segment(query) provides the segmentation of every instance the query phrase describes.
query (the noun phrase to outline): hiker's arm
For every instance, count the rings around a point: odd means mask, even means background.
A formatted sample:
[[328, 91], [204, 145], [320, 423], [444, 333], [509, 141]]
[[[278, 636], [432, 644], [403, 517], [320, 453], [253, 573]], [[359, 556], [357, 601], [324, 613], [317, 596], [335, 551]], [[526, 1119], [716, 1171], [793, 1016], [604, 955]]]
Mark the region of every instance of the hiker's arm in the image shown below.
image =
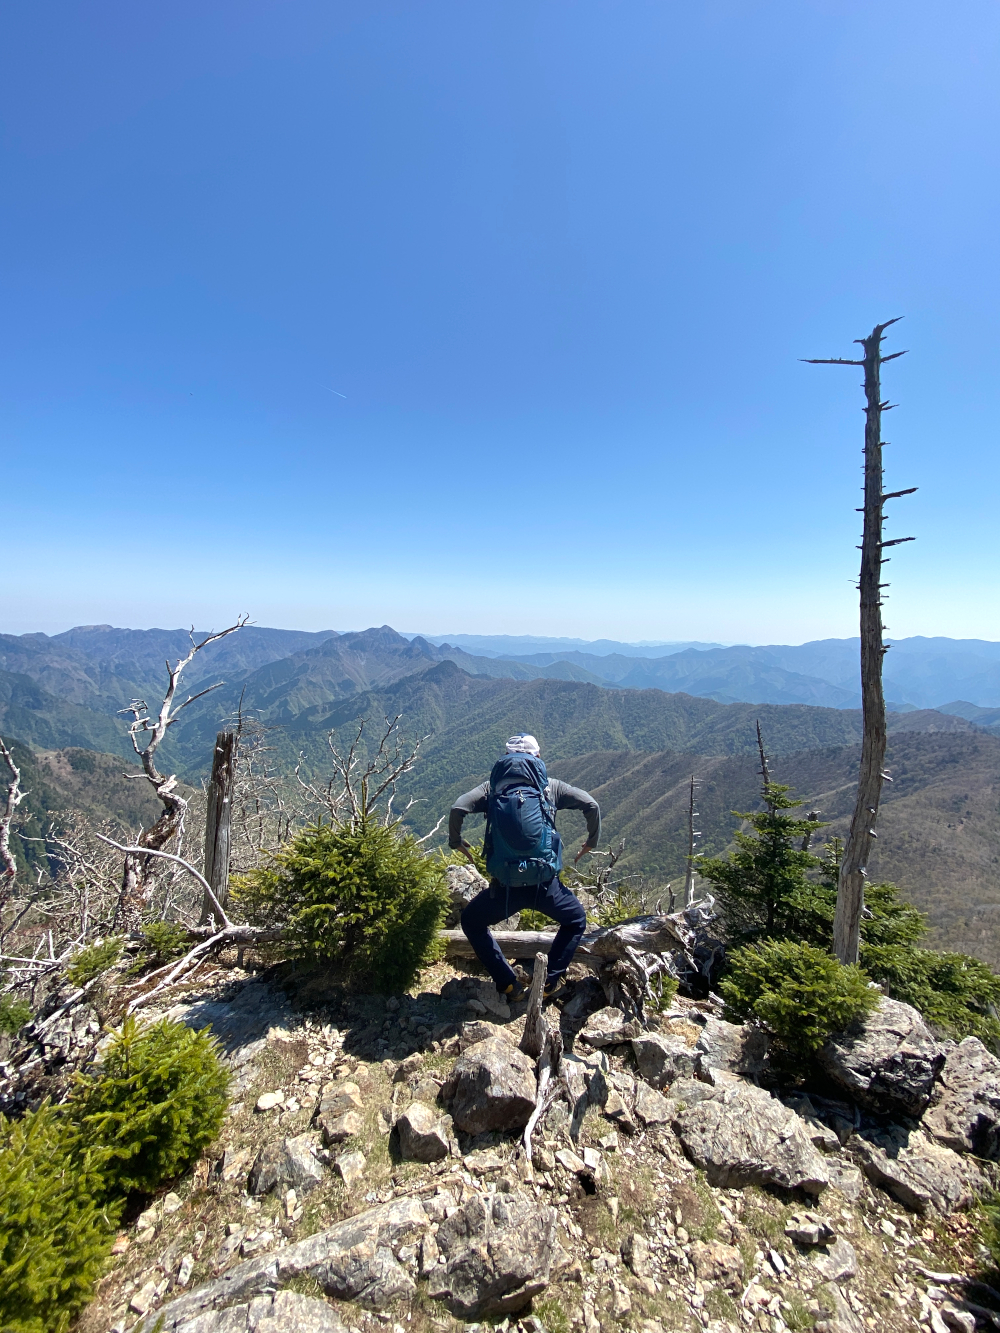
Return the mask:
[[587, 792], [558, 780], [552, 780], [552, 794], [557, 809], [577, 809], [584, 813], [587, 825], [587, 838], [581, 852], [594, 850], [599, 842], [601, 830], [601, 821], [599, 803]]
[[477, 813], [485, 813], [487, 806], [488, 782], [484, 783], [459, 797], [452, 807], [449, 816], [449, 848], [454, 849], [461, 849], [469, 855], [468, 845], [462, 837], [462, 826], [467, 815]]

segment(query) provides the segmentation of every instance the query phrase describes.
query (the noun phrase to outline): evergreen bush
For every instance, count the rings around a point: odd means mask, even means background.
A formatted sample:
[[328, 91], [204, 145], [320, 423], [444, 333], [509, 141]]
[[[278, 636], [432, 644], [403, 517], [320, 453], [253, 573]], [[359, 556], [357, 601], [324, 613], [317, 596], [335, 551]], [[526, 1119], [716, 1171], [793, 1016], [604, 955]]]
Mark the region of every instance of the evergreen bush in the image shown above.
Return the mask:
[[124, 938], [120, 936], [111, 936], [100, 942], [80, 949], [67, 967], [67, 976], [73, 985], [81, 987], [86, 985], [117, 962], [123, 950]]
[[175, 922], [157, 921], [143, 926], [141, 931], [144, 943], [143, 951], [149, 961], [158, 964], [163, 964], [181, 956], [189, 946], [190, 938], [189, 933], [185, 927]]
[[383, 994], [405, 989], [442, 950], [437, 935], [451, 902], [441, 857], [425, 855], [413, 837], [371, 818], [348, 825], [317, 824], [304, 830], [274, 858], [273, 865], [240, 877], [237, 892], [243, 911], [261, 923], [282, 923], [291, 950], [298, 956], [335, 964], [349, 981]]
[[803, 927], [814, 930], [824, 915], [825, 903], [822, 896], [816, 901], [818, 887], [807, 875], [822, 865], [820, 858], [792, 840], [809, 838], [823, 823], [791, 813], [803, 804], [787, 795], [789, 787], [765, 781], [761, 790], [766, 809], [756, 812], [732, 812], [751, 827], [749, 831], [740, 830], [735, 833], [736, 851], [724, 858], [697, 857], [697, 873], [710, 882], [725, 917], [728, 938], [736, 944], [763, 937], [799, 937]]
[[0, 1326], [4, 1333], [62, 1333], [89, 1298], [109, 1250], [120, 1205], [101, 1206], [102, 1182], [92, 1154], [85, 1151], [63, 1115], [50, 1105], [10, 1123], [0, 1116]]
[[15, 1035], [32, 1017], [30, 1005], [26, 1001], [18, 999], [8, 993], [2, 993], [0, 997], [0, 1032], [10, 1035]]
[[816, 1051], [831, 1033], [844, 1030], [856, 1020], [877, 1007], [881, 996], [858, 967], [842, 965], [835, 957], [811, 945], [787, 940], [773, 940], [735, 950], [730, 959], [730, 970], [719, 986], [726, 1004], [725, 1018], [739, 1023], [753, 1017], [765, 1025], [789, 1053], [802, 1056]]
[[1000, 1048], [1000, 1023], [996, 1017], [1000, 1004], [1000, 980], [986, 964], [968, 955], [949, 952], [940, 953], [906, 944], [861, 944], [861, 963], [867, 973], [881, 984], [889, 995], [918, 1009], [927, 1021], [953, 1039], [960, 1040], [966, 1036], [976, 1036], [995, 1050]]
[[138, 1190], [147, 1193], [181, 1173], [218, 1134], [226, 1110], [229, 1075], [217, 1056], [217, 1044], [206, 1029], [198, 1032], [166, 1019], [143, 1029], [129, 1017], [104, 1056], [103, 1072], [79, 1078], [67, 1108], [72, 1120], [78, 1123], [85, 1141], [98, 1155], [108, 1196]]

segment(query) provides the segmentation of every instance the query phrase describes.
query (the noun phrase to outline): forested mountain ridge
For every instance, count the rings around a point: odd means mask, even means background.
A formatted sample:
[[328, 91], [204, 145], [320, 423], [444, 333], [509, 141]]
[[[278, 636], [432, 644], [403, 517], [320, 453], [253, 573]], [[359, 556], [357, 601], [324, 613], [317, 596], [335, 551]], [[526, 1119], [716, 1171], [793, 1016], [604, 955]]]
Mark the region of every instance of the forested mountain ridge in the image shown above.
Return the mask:
[[[286, 690], [293, 713], [306, 701], [343, 698], [356, 691], [377, 687], [449, 659], [471, 674], [516, 680], [563, 679], [629, 689], [655, 688], [728, 702], [803, 704], [839, 708], [859, 707], [858, 640], [824, 640], [795, 646], [621, 645], [604, 641], [529, 651], [531, 640], [520, 655], [484, 650], [481, 656], [457, 643], [399, 634], [388, 626], [350, 633], [285, 631], [248, 625], [242, 631], [206, 648], [191, 665], [186, 678], [190, 684], [205, 684], [216, 678], [238, 683], [270, 665], [274, 687]], [[128, 630], [105, 626], [83, 626], [58, 634], [0, 635], [0, 669], [22, 674], [56, 697], [111, 715], [135, 698], [154, 696], [162, 678], [164, 659], [182, 657], [191, 645], [187, 630]], [[942, 706], [944, 700], [959, 700], [957, 708], [1000, 709], [1000, 643], [917, 638], [895, 641], [886, 660], [886, 697], [896, 710]], [[506, 644], [502, 638], [464, 636], [468, 643]], [[1000, 722], [977, 716], [977, 726], [998, 726]]]
[[[184, 682], [191, 694], [222, 677], [226, 682], [184, 711], [160, 754], [164, 766], [195, 785], [207, 774], [215, 733], [241, 707], [268, 725], [272, 764], [288, 775], [300, 761], [307, 776], [329, 774], [328, 731], [346, 743], [366, 717], [371, 731], [398, 714], [407, 740], [423, 740], [418, 764], [403, 782], [403, 795], [418, 798], [407, 819], [421, 835], [431, 829], [459, 793], [483, 779], [512, 731], [533, 730], [553, 773], [594, 789], [605, 810], [607, 843], [626, 839], [625, 865], [663, 883], [683, 873], [686, 784], [693, 771], [704, 780], [699, 801], [702, 851], [722, 851], [733, 835], [732, 809], [754, 809], [757, 801], [756, 721], [761, 723], [778, 780], [789, 782], [841, 830], [855, 789], [861, 722], [858, 710], [797, 704], [728, 703], [655, 688], [633, 689], [535, 675], [531, 664], [500, 663], [383, 628], [353, 634], [327, 634], [285, 641], [246, 628], [223, 642], [236, 644], [247, 634], [242, 653], [202, 661]], [[933, 917], [937, 938], [994, 959], [983, 932], [997, 896], [1000, 839], [993, 782], [1000, 756], [1000, 742], [979, 729], [993, 711], [958, 702], [945, 713], [925, 709], [890, 715], [890, 763], [910, 766], [886, 792], [878, 854], [881, 872], [895, 878]], [[23, 671], [0, 670], [0, 731], [43, 752], [97, 750], [102, 780], [101, 811], [109, 810], [122, 759], [131, 755], [124, 719], [112, 715], [141, 690], [152, 705], [161, 697], [165, 676], [157, 654], [184, 651], [189, 640], [180, 632], [154, 632], [138, 642], [101, 628], [73, 633], [51, 651], [35, 637], [0, 640], [7, 661], [29, 662], [51, 690]], [[63, 783], [38, 775], [38, 790], [59, 789], [57, 808], [94, 805], [78, 761], [58, 760]], [[83, 652], [96, 642], [114, 650], [96, 669]], [[134, 823], [139, 813], [124, 797], [133, 784], [122, 783], [121, 816]], [[553, 675], [564, 667], [586, 674], [581, 663], [543, 663]], [[493, 674], [516, 667], [524, 678]]]

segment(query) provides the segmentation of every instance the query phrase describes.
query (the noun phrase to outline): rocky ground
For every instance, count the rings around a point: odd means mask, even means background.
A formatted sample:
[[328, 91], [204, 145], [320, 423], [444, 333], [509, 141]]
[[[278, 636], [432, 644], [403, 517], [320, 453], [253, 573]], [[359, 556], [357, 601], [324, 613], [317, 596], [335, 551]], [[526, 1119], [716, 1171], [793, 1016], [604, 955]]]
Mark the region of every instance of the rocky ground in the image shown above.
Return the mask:
[[[909, 1008], [887, 1000], [862, 1030], [830, 1041], [808, 1077], [778, 1065], [762, 1032], [723, 1023], [717, 1003], [678, 998], [644, 1027], [608, 1004], [595, 976], [575, 965], [568, 998], [556, 1012], [565, 1043], [558, 1097], [536, 1129], [530, 1165], [519, 1140], [538, 1091], [536, 1063], [520, 1050], [525, 1005], [511, 1009], [481, 977], [441, 963], [423, 976], [421, 989], [390, 997], [342, 995], [319, 977], [306, 981], [223, 968], [158, 1012], [216, 1031], [233, 1072], [230, 1112], [218, 1144], [171, 1191], [133, 1207], [114, 1246], [114, 1263], [77, 1326], [83, 1332], [195, 1333], [451, 1330], [482, 1325], [557, 1333], [611, 1329], [852, 1333], [1000, 1327], [1000, 1294], [976, 1280], [983, 1263], [974, 1199], [989, 1186], [1000, 1147], [1000, 1064], [976, 1042], [939, 1043]], [[1, 1070], [8, 1090], [72, 1057], [98, 1030], [98, 1013], [78, 1001], [37, 1027], [35, 1045]]]

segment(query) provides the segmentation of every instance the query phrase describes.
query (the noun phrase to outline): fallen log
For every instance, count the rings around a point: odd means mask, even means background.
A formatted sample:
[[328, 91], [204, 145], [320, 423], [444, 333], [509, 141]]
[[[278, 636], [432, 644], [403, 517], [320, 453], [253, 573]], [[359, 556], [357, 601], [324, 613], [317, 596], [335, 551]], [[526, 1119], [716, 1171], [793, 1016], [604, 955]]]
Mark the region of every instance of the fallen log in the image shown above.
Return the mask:
[[[662, 953], [690, 947], [694, 937], [693, 932], [674, 917], [650, 915], [634, 918], [613, 926], [587, 932], [578, 947], [575, 960], [598, 965], [608, 960], [628, 958], [630, 949], [643, 953]], [[555, 937], [555, 931], [494, 931], [494, 938], [504, 956], [519, 959], [532, 959], [540, 951], [547, 953]], [[461, 930], [444, 930], [440, 936], [446, 943], [446, 956], [450, 958], [475, 958], [475, 951]]]

